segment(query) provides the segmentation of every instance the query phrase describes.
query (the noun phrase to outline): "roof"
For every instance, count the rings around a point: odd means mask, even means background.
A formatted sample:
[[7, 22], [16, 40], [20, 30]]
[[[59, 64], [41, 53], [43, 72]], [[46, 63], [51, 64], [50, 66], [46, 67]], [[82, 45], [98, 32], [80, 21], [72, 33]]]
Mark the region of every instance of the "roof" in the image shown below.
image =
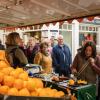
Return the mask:
[[21, 26], [30, 25], [40, 24], [44, 23], [60, 21], [65, 20], [76, 18], [78, 18], [88, 16], [100, 15], [100, 0], [0, 0], [0, 23], [3, 25]]

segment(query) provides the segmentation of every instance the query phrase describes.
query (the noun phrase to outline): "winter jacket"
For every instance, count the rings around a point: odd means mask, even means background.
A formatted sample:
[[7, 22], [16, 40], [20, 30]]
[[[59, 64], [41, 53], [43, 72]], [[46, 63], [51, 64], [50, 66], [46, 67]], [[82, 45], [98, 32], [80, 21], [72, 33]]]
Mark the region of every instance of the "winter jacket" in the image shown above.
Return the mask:
[[26, 54], [28, 61], [28, 62], [32, 64], [36, 53], [39, 51], [39, 46], [35, 45], [33, 49], [31, 51], [29, 46], [26, 50]]
[[53, 62], [53, 66], [56, 73], [59, 73], [59, 75], [63, 75], [62, 74], [66, 76], [69, 76], [70, 72], [70, 64], [72, 63], [72, 59], [70, 50], [68, 46], [64, 44], [63, 47], [62, 47], [58, 45], [57, 45], [54, 47], [53, 48], [52, 54]]
[[28, 61], [24, 53], [19, 47], [15, 45], [10, 45], [12, 46], [7, 46], [6, 52], [8, 61], [11, 65], [11, 66], [15, 68], [18, 67], [24, 67], [27, 63], [28, 65]]
[[50, 73], [52, 72], [52, 59], [50, 55], [47, 56], [40, 52], [38, 52], [35, 57], [34, 59], [34, 63], [37, 64], [41, 65], [43, 70], [45, 71], [43, 72]]

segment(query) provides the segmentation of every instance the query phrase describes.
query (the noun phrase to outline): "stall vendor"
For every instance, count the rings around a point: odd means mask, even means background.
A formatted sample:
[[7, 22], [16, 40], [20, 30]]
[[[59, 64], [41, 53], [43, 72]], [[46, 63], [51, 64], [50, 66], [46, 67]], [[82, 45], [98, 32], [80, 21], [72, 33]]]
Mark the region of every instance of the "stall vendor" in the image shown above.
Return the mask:
[[72, 65], [71, 68], [72, 73], [76, 74], [74, 73], [76, 73], [80, 79], [85, 80], [89, 83], [97, 84], [96, 83], [96, 77], [100, 75], [100, 57], [98, 54], [97, 56], [96, 49], [96, 45], [92, 42], [87, 42], [83, 47], [81, 51], [81, 52], [78, 53], [75, 57]]

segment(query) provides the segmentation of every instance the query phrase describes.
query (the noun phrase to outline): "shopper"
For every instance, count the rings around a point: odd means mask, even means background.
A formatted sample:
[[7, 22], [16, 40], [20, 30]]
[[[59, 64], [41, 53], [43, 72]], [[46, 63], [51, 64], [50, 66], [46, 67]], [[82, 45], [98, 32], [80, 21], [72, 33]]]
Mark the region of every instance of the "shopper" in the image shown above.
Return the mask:
[[54, 47], [55, 45], [55, 41], [53, 35], [50, 39], [51, 43], [51, 46]]
[[70, 65], [72, 61], [71, 53], [69, 47], [68, 46], [64, 44], [63, 40], [63, 36], [61, 35], [59, 35], [58, 38], [58, 44], [57, 45], [53, 47], [52, 55], [53, 61], [53, 66], [55, 73], [58, 73], [61, 77], [61, 75], [68, 76], [69, 76], [71, 72], [70, 69]]
[[7, 48], [6, 49], [7, 59], [9, 63], [10, 63], [12, 67], [16, 68], [17, 67], [24, 67], [28, 62], [26, 57], [24, 53], [19, 47], [18, 45], [20, 41], [20, 38], [19, 33], [15, 32], [10, 33], [7, 37], [6, 46]]
[[93, 41], [93, 36], [91, 34], [87, 34], [86, 39], [88, 41]]
[[51, 40], [49, 40], [48, 38], [41, 41], [44, 42], [48, 43], [48, 51], [51, 55], [52, 53], [52, 49], [53, 47], [51, 45]]
[[28, 47], [26, 50], [26, 52], [27, 58], [29, 63], [32, 64], [33, 63], [36, 52], [40, 51], [39, 50], [39, 45], [37, 45], [34, 37], [30, 37], [29, 40], [28, 44], [29, 42]]
[[40, 44], [40, 50], [36, 55], [34, 59], [34, 63], [37, 64], [41, 65], [45, 73], [51, 73], [52, 71], [52, 59], [50, 53], [48, 51], [48, 43], [44, 42]]

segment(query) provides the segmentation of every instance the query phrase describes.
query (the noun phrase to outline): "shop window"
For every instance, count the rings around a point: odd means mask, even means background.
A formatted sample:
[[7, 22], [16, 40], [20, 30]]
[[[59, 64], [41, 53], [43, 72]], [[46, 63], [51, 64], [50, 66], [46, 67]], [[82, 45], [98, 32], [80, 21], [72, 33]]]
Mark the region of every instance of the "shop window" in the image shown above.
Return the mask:
[[96, 26], [96, 31], [98, 31], [98, 28]]
[[93, 31], [95, 31], [95, 27], [93, 27]]
[[67, 29], [67, 24], [63, 24], [63, 29]]
[[88, 31], [88, 26], [86, 26], [86, 31]]
[[72, 30], [72, 25], [68, 25], [68, 30]]
[[83, 27], [79, 26], [79, 30], [82, 30], [82, 28]]
[[92, 31], [92, 27], [89, 27], [89, 31]]
[[82, 26], [82, 30], [85, 30], [85, 26]]

